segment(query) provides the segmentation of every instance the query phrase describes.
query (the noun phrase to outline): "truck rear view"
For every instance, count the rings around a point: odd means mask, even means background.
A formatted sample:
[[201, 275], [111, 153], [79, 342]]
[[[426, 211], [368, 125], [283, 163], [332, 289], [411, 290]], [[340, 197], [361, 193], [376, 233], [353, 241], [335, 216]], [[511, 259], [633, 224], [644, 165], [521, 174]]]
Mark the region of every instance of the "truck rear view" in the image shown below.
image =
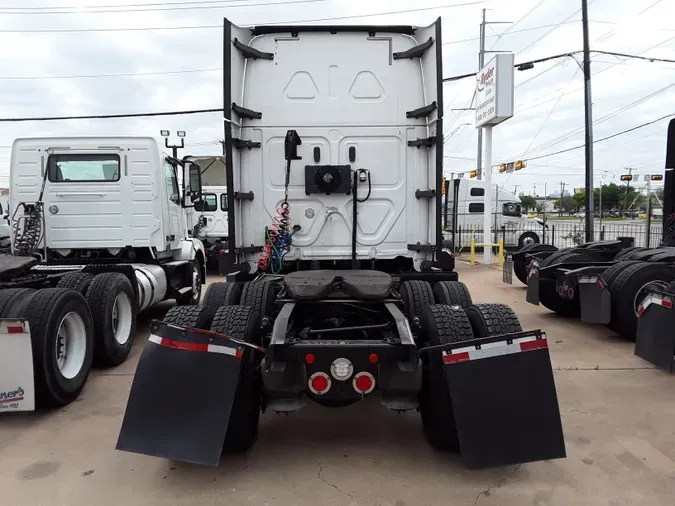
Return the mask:
[[167, 314], [163, 322], [155, 321], [135, 376], [117, 447], [121, 450], [216, 466], [221, 454], [248, 450], [255, 442], [260, 411], [296, 412], [311, 401], [330, 408], [346, 406], [375, 395], [384, 407], [397, 411], [420, 411], [424, 433], [436, 449], [460, 451], [466, 465], [475, 468], [562, 457], [565, 449], [546, 337], [540, 330], [523, 331], [512, 309], [500, 304], [473, 304], [468, 288], [456, 278], [453, 255], [443, 248], [441, 225], [442, 130], [441, 19], [429, 27], [395, 26], [318, 26], [238, 28], [225, 21], [225, 132], [225, 151], [229, 218], [228, 251], [220, 265], [229, 280], [209, 285], [201, 305]]

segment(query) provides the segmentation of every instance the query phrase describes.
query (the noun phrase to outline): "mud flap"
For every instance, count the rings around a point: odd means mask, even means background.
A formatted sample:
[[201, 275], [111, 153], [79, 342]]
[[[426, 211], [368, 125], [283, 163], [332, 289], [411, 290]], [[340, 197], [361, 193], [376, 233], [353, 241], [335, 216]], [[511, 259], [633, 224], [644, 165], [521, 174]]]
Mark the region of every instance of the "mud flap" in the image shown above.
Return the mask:
[[673, 329], [675, 325], [675, 310], [673, 310], [673, 296], [663, 294], [650, 293], [643, 301], [638, 309], [638, 327], [634, 354], [659, 368], [671, 372], [675, 369], [675, 333]]
[[242, 350], [235, 343], [207, 335], [184, 331], [160, 322], [152, 322], [151, 335], [144, 349], [135, 374], [116, 449], [179, 461], [215, 466], [218, 465], [239, 378]]
[[540, 330], [504, 336], [478, 339], [452, 345], [449, 351], [442, 353], [459, 438], [461, 458], [468, 468], [475, 469], [566, 457], [566, 452], [554, 379], [545, 335]]
[[581, 321], [589, 323], [595, 323], [608, 324], [611, 320], [611, 296], [610, 291], [601, 276], [595, 275], [579, 276], [579, 294], [581, 310]]
[[528, 273], [526, 297], [527, 302], [539, 306], [539, 269], [537, 264], [533, 264], [528, 267]]
[[15, 319], [1, 319], [0, 324], [0, 412], [31, 411], [35, 410], [35, 399], [32, 346], [28, 321]]

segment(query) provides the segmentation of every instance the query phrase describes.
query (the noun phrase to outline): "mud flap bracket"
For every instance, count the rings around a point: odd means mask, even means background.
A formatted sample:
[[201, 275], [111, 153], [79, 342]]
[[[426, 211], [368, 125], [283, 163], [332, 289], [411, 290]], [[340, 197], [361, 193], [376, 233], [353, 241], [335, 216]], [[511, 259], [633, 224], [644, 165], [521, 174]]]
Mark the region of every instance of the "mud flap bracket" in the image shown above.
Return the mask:
[[454, 413], [462, 460], [468, 468], [475, 469], [566, 457], [565, 446], [555, 384], [545, 335], [540, 330], [451, 344], [443, 354], [443, 362]]
[[116, 449], [174, 460], [214, 466], [218, 465], [233, 403], [238, 383], [243, 349], [233, 342], [224, 339], [182, 330], [154, 320], [151, 326], [151, 336], [144, 349], [134, 377]]
[[597, 275], [584, 275], [578, 277], [578, 285], [581, 310], [581, 320], [588, 323], [597, 323], [608, 324], [611, 320], [611, 296], [610, 291], [601, 276]]
[[658, 293], [650, 293], [643, 301], [638, 310], [639, 318], [635, 349], [634, 354], [659, 368], [672, 373], [675, 369], [675, 333], [672, 329], [675, 325], [675, 310], [673, 310], [673, 302], [674, 296]]

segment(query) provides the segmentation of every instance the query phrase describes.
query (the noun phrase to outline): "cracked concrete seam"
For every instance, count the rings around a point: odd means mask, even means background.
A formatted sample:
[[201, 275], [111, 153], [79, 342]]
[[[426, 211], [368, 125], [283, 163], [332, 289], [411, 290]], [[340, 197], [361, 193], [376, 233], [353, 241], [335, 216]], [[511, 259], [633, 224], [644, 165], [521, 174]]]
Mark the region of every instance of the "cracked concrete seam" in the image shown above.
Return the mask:
[[354, 501], [354, 496], [348, 492], [344, 491], [334, 484], [329, 482], [324, 478], [322, 474], [323, 470], [323, 467], [319, 461], [315, 460], [317, 467], [317, 477], [323, 482], [336, 490], [341, 493], [347, 496]]
[[511, 478], [516, 474], [523, 464], [522, 463], [515, 466], [513, 470], [505, 476], [500, 479], [497, 483], [479, 492], [476, 497], [473, 504], [477, 506], [482, 496], [486, 496], [490, 495], [491, 490], [499, 487], [507, 480]]

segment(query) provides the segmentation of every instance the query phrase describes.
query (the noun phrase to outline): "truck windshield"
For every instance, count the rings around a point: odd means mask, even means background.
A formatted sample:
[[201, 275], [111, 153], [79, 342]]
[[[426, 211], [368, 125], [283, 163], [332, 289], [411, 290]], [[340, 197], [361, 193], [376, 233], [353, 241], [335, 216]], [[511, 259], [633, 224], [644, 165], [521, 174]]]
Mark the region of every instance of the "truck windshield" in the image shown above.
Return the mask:
[[106, 154], [65, 154], [63, 155], [50, 155], [48, 159], [48, 173], [50, 182], [92, 182], [96, 181], [109, 182], [119, 181], [120, 177], [120, 159], [118, 155]]
[[518, 203], [512, 202], [508, 202], [503, 204], [503, 209], [502, 214], [505, 216], [520, 217], [522, 213], [522, 206]]

